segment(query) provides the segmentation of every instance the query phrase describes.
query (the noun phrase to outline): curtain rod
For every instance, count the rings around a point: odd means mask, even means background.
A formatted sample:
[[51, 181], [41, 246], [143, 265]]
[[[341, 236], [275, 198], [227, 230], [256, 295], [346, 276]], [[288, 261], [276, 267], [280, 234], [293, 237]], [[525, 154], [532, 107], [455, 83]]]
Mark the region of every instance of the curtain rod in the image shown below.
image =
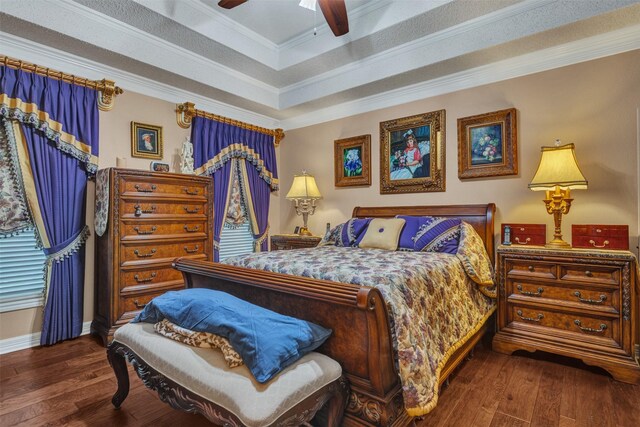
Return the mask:
[[4, 55], [0, 55], [0, 63], [5, 66], [33, 73], [69, 83], [90, 88], [99, 92], [98, 103], [98, 108], [103, 111], [108, 111], [113, 108], [115, 96], [124, 93], [120, 87], [116, 86], [114, 81], [104, 79], [100, 81], [91, 80], [62, 72], [10, 57]]
[[181, 104], [177, 104], [176, 112], [177, 122], [179, 126], [186, 129], [190, 127], [193, 117], [201, 117], [246, 129], [266, 134], [274, 137], [274, 143], [276, 147], [285, 136], [283, 129], [279, 128], [274, 130], [261, 127], [222, 116], [196, 109], [195, 108], [195, 104], [190, 102], [186, 102]]

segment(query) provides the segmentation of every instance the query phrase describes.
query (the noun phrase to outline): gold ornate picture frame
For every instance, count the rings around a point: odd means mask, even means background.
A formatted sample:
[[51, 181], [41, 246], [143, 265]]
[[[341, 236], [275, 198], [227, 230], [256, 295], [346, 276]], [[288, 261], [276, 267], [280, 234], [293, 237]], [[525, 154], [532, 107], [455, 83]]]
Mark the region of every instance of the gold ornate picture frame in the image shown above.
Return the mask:
[[334, 163], [335, 187], [364, 186], [371, 185], [370, 148], [371, 142], [371, 134], [336, 140], [334, 142]]
[[162, 127], [143, 123], [131, 122], [131, 153], [132, 157], [162, 160], [163, 156], [163, 148]]
[[517, 144], [517, 112], [515, 108], [502, 110], [468, 117], [458, 119], [458, 175], [460, 179], [467, 179], [511, 175], [517, 175], [518, 171]]
[[381, 173], [380, 194], [388, 194], [422, 192], [441, 192], [446, 190], [445, 169], [445, 109], [387, 121], [380, 123], [380, 169]]

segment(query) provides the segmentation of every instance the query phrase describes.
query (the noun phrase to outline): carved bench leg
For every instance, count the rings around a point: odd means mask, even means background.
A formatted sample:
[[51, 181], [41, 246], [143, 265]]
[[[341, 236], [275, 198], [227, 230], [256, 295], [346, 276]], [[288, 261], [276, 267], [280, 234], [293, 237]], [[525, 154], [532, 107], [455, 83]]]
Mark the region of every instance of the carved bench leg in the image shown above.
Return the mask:
[[344, 413], [349, 397], [349, 387], [347, 381], [343, 376], [335, 383], [335, 388], [332, 390], [333, 394], [326, 405], [327, 427], [337, 427], [341, 426]]
[[112, 403], [116, 409], [119, 409], [121, 405], [126, 398], [129, 392], [129, 375], [125, 358], [122, 354], [118, 352], [119, 345], [115, 342], [112, 343], [107, 350], [107, 355], [109, 362], [113, 369], [117, 380], [118, 388], [112, 399]]

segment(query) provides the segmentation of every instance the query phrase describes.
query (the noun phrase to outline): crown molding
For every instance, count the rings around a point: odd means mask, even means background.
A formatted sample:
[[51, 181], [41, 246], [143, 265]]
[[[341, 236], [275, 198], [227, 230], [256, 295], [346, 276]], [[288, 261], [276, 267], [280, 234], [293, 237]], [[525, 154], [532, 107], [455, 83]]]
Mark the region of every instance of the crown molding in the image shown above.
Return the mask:
[[542, 50], [471, 69], [428, 81], [325, 108], [280, 121], [280, 127], [289, 130], [313, 125], [407, 103], [427, 98], [549, 70], [634, 50], [640, 49], [640, 24], [619, 30]]
[[[118, 86], [126, 90], [153, 97], [173, 103], [194, 102], [198, 109], [214, 112], [221, 115], [267, 128], [277, 128], [279, 123], [276, 119], [223, 103], [189, 91], [184, 90], [93, 61], [18, 37], [0, 31], [0, 42], [3, 54], [34, 63], [91, 79], [99, 80], [106, 78], [115, 81]], [[117, 99], [114, 107], [117, 108]]]

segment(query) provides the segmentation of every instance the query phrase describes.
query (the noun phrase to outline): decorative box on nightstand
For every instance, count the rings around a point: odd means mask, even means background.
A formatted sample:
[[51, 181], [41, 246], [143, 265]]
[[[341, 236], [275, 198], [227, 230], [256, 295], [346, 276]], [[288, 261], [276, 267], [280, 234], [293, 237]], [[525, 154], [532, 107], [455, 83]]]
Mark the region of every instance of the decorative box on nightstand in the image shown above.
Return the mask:
[[499, 296], [498, 305], [498, 330], [493, 341], [493, 350], [504, 353], [511, 353], [516, 350], [534, 351], [539, 350], [580, 359], [588, 364], [602, 367], [616, 379], [624, 382], [640, 384], [640, 339], [638, 290], [636, 280], [636, 258], [631, 252], [575, 249], [561, 250], [538, 247], [515, 247], [499, 246], [498, 253]]
[[285, 235], [271, 235], [271, 250], [284, 250], [306, 248], [311, 248], [317, 246], [321, 239], [319, 236], [309, 236], [293, 234], [289, 234]]

